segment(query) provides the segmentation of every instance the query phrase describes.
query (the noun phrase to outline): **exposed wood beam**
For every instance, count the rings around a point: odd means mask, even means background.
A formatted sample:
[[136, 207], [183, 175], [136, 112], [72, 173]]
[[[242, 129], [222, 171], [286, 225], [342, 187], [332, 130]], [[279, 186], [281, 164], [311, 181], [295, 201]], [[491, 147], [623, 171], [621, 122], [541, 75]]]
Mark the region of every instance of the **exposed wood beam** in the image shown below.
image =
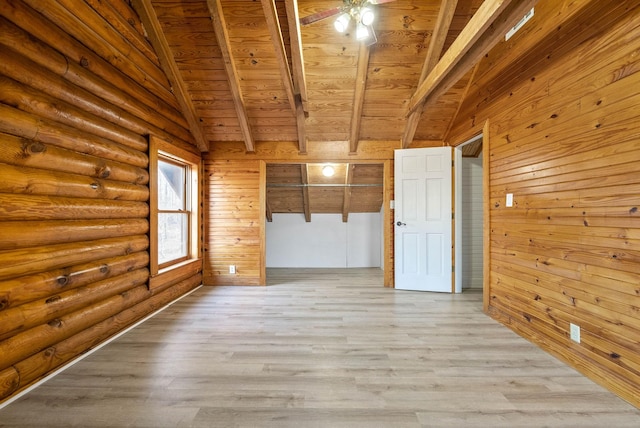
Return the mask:
[[[270, 34], [275, 50], [283, 82], [292, 110], [296, 117], [300, 153], [306, 153], [306, 141], [305, 122], [306, 116], [300, 93], [295, 87], [294, 82], [287, 58], [281, 27], [279, 21], [275, 0], [261, 0]], [[299, 25], [296, 20], [296, 33], [299, 33]], [[300, 57], [299, 61], [301, 62], [301, 46], [299, 46], [300, 50]], [[297, 7], [295, 7], [295, 12], [297, 15]]]
[[351, 153], [356, 153], [359, 140], [359, 132], [362, 119], [362, 113], [364, 101], [365, 91], [370, 54], [370, 46], [361, 43], [360, 45], [357, 69], [356, 81], [351, 122], [350, 135], [350, 139], [349, 144]]
[[272, 222], [272, 216], [273, 214], [269, 203], [269, 199], [267, 198], [265, 205], [266, 205], [266, 218], [268, 222]]
[[151, 43], [159, 59], [160, 64], [172, 87], [175, 96], [181, 108], [181, 110], [189, 126], [191, 132], [200, 151], [205, 152], [209, 150], [209, 145], [201, 126], [194, 106], [191, 99], [184, 81], [157, 17], [150, 0], [133, 0], [132, 5], [138, 14], [145, 28]]
[[298, 13], [297, 1], [293, 0], [285, 0], [285, 4], [288, 22], [290, 41], [290, 47], [292, 62], [294, 87], [295, 93], [300, 95], [301, 100], [305, 116], [308, 111], [307, 98], [306, 77], [304, 65], [302, 42], [300, 28], [299, 11]]
[[461, 96], [454, 115], [451, 118], [447, 130], [444, 135], [444, 140], [449, 141], [451, 130], [457, 118], [463, 103], [466, 98], [471, 86], [474, 81], [475, 75], [479, 67], [479, 62], [473, 67], [469, 77], [469, 79]]
[[296, 108], [296, 104], [292, 76], [287, 57], [276, 5], [274, 0], [261, 0], [266, 19], [267, 25], [274, 48], [277, 59], [284, 88], [292, 110], [295, 114]]
[[308, 113], [306, 79], [301, 38], [299, 16], [297, 2], [293, 0], [285, 0], [285, 4], [289, 29], [290, 48], [293, 73], [293, 80], [295, 99], [295, 111], [297, 127], [299, 152], [306, 155], [307, 149], [306, 120]]
[[303, 193], [303, 209], [306, 222], [311, 222], [310, 201], [309, 192], [307, 184], [309, 184], [308, 179], [308, 164], [304, 163], [306, 164], [301, 164], [301, 180], [303, 185], [302, 189]]
[[522, 16], [536, 4], [538, 0], [485, 0], [465, 27], [434, 68], [420, 85], [410, 100], [409, 113], [413, 113], [416, 110], [435, 100], [449, 89], [477, 63], [504, 35]]
[[[232, 160], [242, 159], [247, 160], [252, 159], [256, 160], [263, 159], [272, 162], [292, 163], [315, 162], [325, 162], [346, 163], [356, 161], [365, 163], [369, 161], [377, 162], [388, 159], [393, 159], [395, 149], [400, 149], [400, 140], [360, 140], [358, 154], [350, 154], [347, 142], [343, 141], [308, 141], [307, 154], [299, 154], [297, 141], [266, 141], [257, 143], [255, 152], [246, 154], [240, 142], [217, 142], [211, 146], [210, 150], [212, 157]], [[434, 147], [444, 145], [442, 140], [424, 141], [424, 147]]]
[[300, 154], [307, 154], [307, 140], [305, 124], [306, 122], [306, 113], [303, 106], [302, 102], [298, 99], [296, 102], [296, 112], [295, 110], [296, 117], [298, 140], [298, 146]]
[[346, 223], [348, 220], [348, 216], [350, 211], [350, 207], [351, 199], [352, 189], [350, 185], [352, 184], [355, 167], [355, 164], [347, 164], [347, 171], [345, 179], [345, 183], [343, 201], [343, 206], [342, 221]]
[[[442, 52], [457, 5], [458, 0], [442, 0], [440, 7], [439, 13], [429, 45], [427, 53], [422, 69], [418, 85], [422, 83], [437, 64]], [[413, 140], [424, 108], [421, 106], [410, 113], [402, 139], [402, 147], [407, 148]]]
[[442, 0], [441, 3], [439, 13], [430, 42], [421, 73], [420, 82], [421, 84], [437, 64], [441, 56], [457, 6], [459, 0]]
[[246, 148], [249, 153], [255, 151], [255, 146], [249, 123], [248, 117], [240, 86], [238, 75], [233, 58], [226, 24], [221, 3], [221, 0], [207, 0], [208, 7], [213, 23], [214, 29], [223, 58], [227, 75], [231, 90], [235, 108]]

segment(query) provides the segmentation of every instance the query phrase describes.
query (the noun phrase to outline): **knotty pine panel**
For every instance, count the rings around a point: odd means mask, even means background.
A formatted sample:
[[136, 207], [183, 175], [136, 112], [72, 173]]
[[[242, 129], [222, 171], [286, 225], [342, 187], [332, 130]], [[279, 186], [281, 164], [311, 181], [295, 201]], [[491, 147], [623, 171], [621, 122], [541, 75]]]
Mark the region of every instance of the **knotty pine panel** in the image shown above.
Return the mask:
[[[245, 161], [241, 160], [233, 161], [215, 160], [208, 154], [204, 159], [205, 181], [206, 227], [205, 234], [204, 285], [265, 285], [266, 279], [264, 256], [264, 233], [265, 212], [263, 190], [263, 182], [266, 177], [266, 167], [263, 161], [257, 160]], [[236, 274], [229, 274], [229, 265], [236, 265]]]
[[[462, 141], [478, 131], [488, 119], [485, 154], [488, 158], [489, 194], [488, 245], [489, 275], [485, 290], [488, 294], [490, 315], [635, 405], [640, 406], [640, 288], [640, 177], [638, 173], [638, 133], [640, 129], [640, 58], [640, 2], [607, 3], [594, 1], [568, 4], [541, 0], [531, 21], [509, 41], [498, 44], [479, 65], [451, 132], [452, 142]], [[570, 322], [581, 327], [581, 343], [572, 342], [569, 332]], [[506, 207], [505, 194], [514, 194], [514, 207]]]
[[0, 3], [0, 286], [0, 401], [4, 401], [147, 315], [201, 284], [201, 266], [149, 290], [149, 207], [148, 134], [156, 134], [193, 153], [198, 152], [157, 58], [143, 34], [141, 22], [128, 2], [118, 0], [78, 2], [67, 0], [41, 2], [12, 0]]

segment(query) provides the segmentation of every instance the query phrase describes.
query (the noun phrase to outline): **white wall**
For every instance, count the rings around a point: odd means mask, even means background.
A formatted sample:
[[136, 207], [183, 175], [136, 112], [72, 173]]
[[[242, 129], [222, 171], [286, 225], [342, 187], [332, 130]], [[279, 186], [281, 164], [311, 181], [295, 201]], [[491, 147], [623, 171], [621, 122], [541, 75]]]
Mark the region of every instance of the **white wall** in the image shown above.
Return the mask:
[[380, 239], [379, 248], [380, 268], [384, 271], [384, 261], [383, 263], [384, 257], [384, 224], [382, 220], [384, 219], [384, 202], [383, 205], [380, 210], [379, 215], [379, 220], [380, 218], [379, 225], [379, 234]]
[[483, 248], [483, 218], [482, 171], [482, 155], [477, 158], [463, 158], [462, 165], [462, 251], [463, 264], [462, 268], [463, 288], [482, 288], [483, 272], [482, 260]]
[[350, 214], [347, 223], [342, 222], [342, 214], [313, 214], [310, 223], [305, 222], [303, 214], [272, 214], [272, 221], [266, 223], [266, 267], [350, 268], [355, 267], [381, 267], [381, 215], [377, 213]]

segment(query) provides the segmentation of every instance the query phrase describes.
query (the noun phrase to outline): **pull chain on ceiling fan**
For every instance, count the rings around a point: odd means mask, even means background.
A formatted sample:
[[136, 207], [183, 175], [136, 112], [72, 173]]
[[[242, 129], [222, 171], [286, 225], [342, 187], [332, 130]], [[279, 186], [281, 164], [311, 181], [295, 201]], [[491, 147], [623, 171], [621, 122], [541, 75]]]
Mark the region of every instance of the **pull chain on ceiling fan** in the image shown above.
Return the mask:
[[376, 42], [377, 39], [372, 25], [375, 19], [374, 9], [370, 5], [375, 5], [392, 2], [396, 0], [343, 0], [344, 4], [342, 7], [336, 7], [315, 13], [300, 19], [301, 25], [306, 25], [334, 16], [339, 15], [334, 22], [334, 27], [338, 32], [343, 33], [347, 31], [352, 21], [356, 24], [356, 39], [370, 45]]

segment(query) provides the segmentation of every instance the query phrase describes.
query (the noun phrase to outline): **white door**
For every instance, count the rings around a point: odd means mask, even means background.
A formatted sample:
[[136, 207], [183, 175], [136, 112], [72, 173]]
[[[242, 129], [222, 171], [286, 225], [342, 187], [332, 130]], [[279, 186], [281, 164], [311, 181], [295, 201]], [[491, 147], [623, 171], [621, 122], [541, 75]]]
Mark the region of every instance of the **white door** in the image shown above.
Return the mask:
[[447, 147], [396, 150], [394, 171], [395, 193], [395, 289], [443, 292], [452, 292], [452, 147]]

